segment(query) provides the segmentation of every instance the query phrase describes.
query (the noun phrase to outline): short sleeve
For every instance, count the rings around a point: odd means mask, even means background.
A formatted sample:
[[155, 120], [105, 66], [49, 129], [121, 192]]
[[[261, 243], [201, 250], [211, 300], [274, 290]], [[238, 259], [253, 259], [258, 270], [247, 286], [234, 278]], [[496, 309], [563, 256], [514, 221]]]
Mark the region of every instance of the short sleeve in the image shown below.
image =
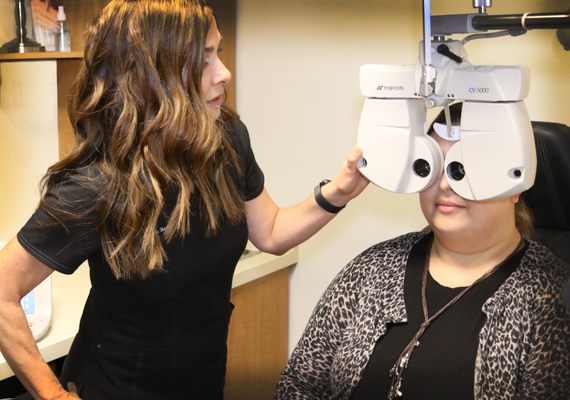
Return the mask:
[[242, 171], [241, 177], [238, 177], [240, 194], [245, 201], [252, 200], [261, 194], [264, 188], [264, 175], [261, 169], [257, 163], [251, 146], [250, 137], [247, 128], [240, 119], [234, 119], [228, 125], [228, 134], [231, 142], [238, 155], [240, 164]]
[[[40, 205], [25, 225], [17, 234], [18, 241], [31, 255], [52, 269], [65, 274], [71, 274], [89, 257], [100, 250], [100, 236], [96, 229], [94, 212], [79, 219], [69, 217], [75, 213], [82, 212], [95, 202], [95, 196], [84, 188], [75, 183], [67, 182], [55, 185], [44, 195], [44, 201], [48, 207]], [[56, 211], [47, 211], [48, 208]]]

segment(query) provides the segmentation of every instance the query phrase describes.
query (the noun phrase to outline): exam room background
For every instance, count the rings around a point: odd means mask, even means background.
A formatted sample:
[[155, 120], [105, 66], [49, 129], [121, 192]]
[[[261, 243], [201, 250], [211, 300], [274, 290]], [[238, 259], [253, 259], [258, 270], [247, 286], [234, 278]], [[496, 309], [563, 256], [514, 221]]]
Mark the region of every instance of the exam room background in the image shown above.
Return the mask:
[[[238, 0], [237, 33], [237, 109], [249, 129], [256, 157], [266, 176], [266, 185], [273, 198], [281, 205], [290, 204], [309, 195], [317, 181], [334, 176], [356, 139], [359, 116], [364, 99], [359, 93], [359, 67], [366, 63], [403, 64], [415, 63], [418, 56], [418, 42], [422, 37], [421, 0]], [[393, 194], [370, 184], [363, 195], [356, 199], [316, 236], [300, 246], [299, 261], [290, 276], [290, 351], [295, 346], [319, 297], [339, 270], [358, 253], [372, 244], [426, 226], [416, 195]], [[526, 102], [531, 119], [570, 124], [570, 56], [557, 41], [554, 31], [529, 31], [521, 37], [478, 40], [467, 44], [466, 49], [472, 64], [522, 64], [531, 68], [531, 90]], [[562, 11], [570, 8], [570, 1], [550, 0], [494, 0], [488, 13], [494, 14], [551, 11]], [[472, 0], [432, 0], [432, 14], [473, 13]]]
[[[365, 63], [414, 64], [418, 56], [418, 43], [422, 36], [421, 0], [238, 0], [236, 80], [237, 110], [249, 129], [256, 157], [266, 176], [266, 185], [271, 195], [283, 207], [311, 195], [314, 185], [322, 179], [334, 177], [355, 141], [363, 98], [359, 91], [359, 67]], [[289, 349], [296, 344], [319, 297], [340, 269], [358, 253], [372, 244], [426, 226], [416, 195], [393, 194], [371, 184], [360, 197], [356, 199], [316, 236], [300, 246], [299, 260], [290, 277]], [[558, 122], [570, 125], [569, 99], [570, 89], [570, 52], [565, 52], [557, 41], [554, 31], [531, 31], [522, 36], [473, 41], [465, 46], [472, 64], [521, 64], [531, 68], [531, 88], [526, 103], [531, 119]], [[489, 14], [560, 11], [570, 8], [570, 0], [494, 0]], [[14, 0], [0, 0], [0, 44], [14, 37]], [[471, 0], [432, 0], [432, 14], [472, 13]], [[3, 182], [10, 185], [0, 187], [0, 197], [33, 191], [35, 182], [11, 180], [4, 176]], [[2, 174], [17, 166], [0, 159]], [[0, 219], [11, 212], [0, 209]], [[27, 162], [21, 162], [16, 168], [25, 168]], [[45, 147], [57, 148], [55, 143]]]

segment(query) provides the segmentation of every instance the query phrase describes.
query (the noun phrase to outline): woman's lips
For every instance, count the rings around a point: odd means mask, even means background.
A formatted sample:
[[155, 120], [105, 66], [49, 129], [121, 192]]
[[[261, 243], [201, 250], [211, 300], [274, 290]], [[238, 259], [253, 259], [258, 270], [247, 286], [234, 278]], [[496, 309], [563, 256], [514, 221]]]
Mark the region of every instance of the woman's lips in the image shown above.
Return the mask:
[[445, 213], [450, 213], [458, 210], [464, 208], [464, 206], [451, 202], [445, 201], [441, 201], [436, 203], [436, 206], [439, 211]]
[[221, 95], [207, 102], [210, 104], [217, 107], [221, 107], [224, 101], [224, 97], [225, 96]]

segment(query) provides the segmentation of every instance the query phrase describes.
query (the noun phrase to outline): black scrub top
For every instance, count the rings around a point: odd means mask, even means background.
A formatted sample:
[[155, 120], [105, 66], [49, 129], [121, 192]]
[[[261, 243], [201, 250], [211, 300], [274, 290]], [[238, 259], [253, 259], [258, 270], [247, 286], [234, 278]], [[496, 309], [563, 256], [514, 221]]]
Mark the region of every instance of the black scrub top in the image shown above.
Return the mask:
[[[92, 222], [54, 224], [54, 218], [39, 208], [18, 234], [20, 244], [39, 260], [55, 270], [67, 274], [72, 274], [84, 260], [88, 260], [92, 287], [86, 302], [78, 332], [64, 366], [62, 382], [72, 381], [77, 384], [81, 398], [85, 400], [222, 399], [225, 372], [227, 331], [231, 312], [230, 295], [233, 273], [247, 242], [248, 234], [246, 220], [236, 225], [222, 224], [216, 237], [207, 237], [200, 217], [194, 211], [191, 221], [191, 233], [184, 239], [174, 239], [164, 247], [168, 258], [164, 272], [154, 273], [147, 279], [116, 280], [102, 253], [99, 234]], [[239, 191], [245, 201], [255, 199], [264, 189], [264, 175], [255, 160], [246, 126], [239, 119], [229, 123], [226, 132], [239, 157], [242, 174], [233, 173]], [[71, 204], [93, 201], [93, 197], [77, 184], [55, 185], [46, 197], [46, 202], [57, 196]], [[193, 210], [199, 210], [199, 197], [194, 195], [191, 200]], [[165, 212], [172, 209], [175, 201], [167, 201]]]

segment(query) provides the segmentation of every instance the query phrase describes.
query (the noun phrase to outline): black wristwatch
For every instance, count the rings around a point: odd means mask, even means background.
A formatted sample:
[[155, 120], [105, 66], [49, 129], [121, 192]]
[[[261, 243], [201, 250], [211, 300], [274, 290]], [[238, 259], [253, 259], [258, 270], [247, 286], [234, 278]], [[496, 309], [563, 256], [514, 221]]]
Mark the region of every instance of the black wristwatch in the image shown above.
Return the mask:
[[327, 200], [325, 198], [322, 194], [321, 187], [332, 181], [328, 180], [330, 179], [325, 179], [315, 186], [314, 191], [314, 195], [316, 203], [324, 210], [330, 213], [336, 214], [346, 207], [344, 206], [339, 207], [332, 204]]

